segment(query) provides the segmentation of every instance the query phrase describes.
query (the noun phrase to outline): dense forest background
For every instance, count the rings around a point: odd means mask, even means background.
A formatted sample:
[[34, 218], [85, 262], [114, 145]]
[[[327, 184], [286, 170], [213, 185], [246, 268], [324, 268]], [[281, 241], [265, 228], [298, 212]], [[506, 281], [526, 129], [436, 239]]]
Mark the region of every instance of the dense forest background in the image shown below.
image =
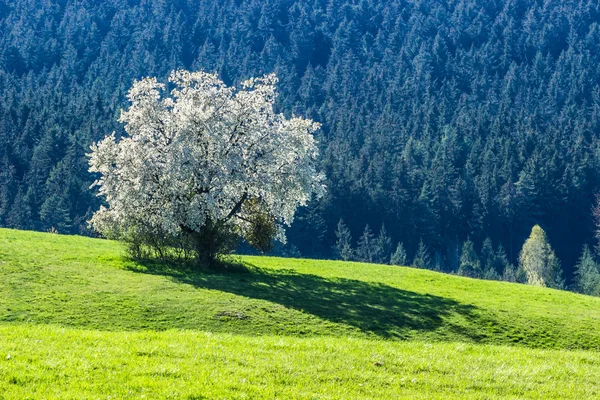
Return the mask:
[[410, 258], [424, 242], [442, 270], [456, 270], [462, 244], [469, 238], [479, 250], [488, 237], [495, 248], [502, 244], [513, 263], [533, 224], [541, 224], [561, 261], [568, 282], [584, 242], [594, 244], [592, 209], [600, 178], [600, 1], [575, 0], [153, 0], [0, 0], [0, 226], [45, 230], [53, 227], [62, 233], [90, 234], [85, 222], [101, 203], [89, 187], [94, 178], [86, 171], [89, 145], [112, 131], [123, 132], [117, 118], [134, 79], [150, 75], [164, 78], [175, 68], [214, 70], [229, 84], [274, 70], [280, 78], [278, 108], [286, 114], [299, 114], [324, 123], [319, 135], [323, 169], [328, 177], [328, 196], [302, 210], [288, 234], [289, 244], [278, 251], [300, 252], [305, 257], [331, 257], [338, 222], [342, 217], [356, 242], [368, 223], [376, 234], [383, 223], [393, 243], [403, 242]]

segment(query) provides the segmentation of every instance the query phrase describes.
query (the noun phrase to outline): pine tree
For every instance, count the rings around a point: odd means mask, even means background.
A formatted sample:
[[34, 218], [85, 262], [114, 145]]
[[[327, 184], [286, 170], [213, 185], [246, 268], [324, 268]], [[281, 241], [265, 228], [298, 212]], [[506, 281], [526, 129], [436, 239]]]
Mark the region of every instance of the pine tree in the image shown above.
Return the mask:
[[488, 280], [500, 280], [500, 275], [498, 271], [503, 271], [505, 268], [496, 269], [496, 255], [494, 252], [492, 243], [491, 239], [487, 238], [486, 239], [483, 244], [481, 254], [481, 263], [483, 272], [482, 274], [482, 278]]
[[501, 278], [502, 281], [515, 283], [520, 282], [518, 276], [518, 274], [516, 268], [512, 265], [507, 265], [504, 270], [502, 275]]
[[333, 247], [334, 258], [339, 259], [346, 261], [353, 260], [354, 256], [354, 251], [352, 248], [352, 240], [350, 231], [342, 219], [340, 219], [337, 226], [336, 235], [336, 243]]
[[423, 240], [421, 239], [416, 253], [412, 264], [414, 267], [424, 269], [432, 269], [432, 263], [430, 254]]
[[593, 255], [588, 246], [585, 245], [578, 263], [575, 267], [575, 289], [581, 293], [596, 296], [600, 296], [600, 265], [595, 262]]
[[45, 200], [40, 209], [40, 218], [46, 229], [53, 229], [61, 233], [68, 233], [68, 231], [71, 227], [72, 223], [70, 218], [69, 211], [64, 199], [61, 196], [53, 195]]
[[46, 230], [53, 228], [61, 233], [68, 233], [72, 225], [69, 206], [69, 192], [73, 171], [69, 169], [66, 160], [62, 160], [52, 171], [46, 182], [45, 187], [46, 197], [40, 208], [40, 219], [42, 223], [42, 228]]
[[597, 254], [600, 254], [600, 194], [596, 194], [596, 200], [595, 205], [592, 211], [593, 216], [595, 225], [595, 237], [597, 241], [596, 247], [595, 249]]
[[391, 265], [406, 266], [408, 263], [408, 259], [406, 251], [402, 242], [399, 242], [394, 253], [391, 255], [390, 262]]
[[462, 248], [459, 244], [455, 243], [451, 243], [446, 250], [445, 260], [447, 267], [447, 271], [456, 273], [460, 266], [460, 257]]
[[481, 278], [482, 274], [481, 265], [479, 258], [474, 248], [474, 244], [471, 240], [467, 240], [463, 245], [460, 261], [460, 266], [458, 272], [459, 275], [475, 278]]
[[362, 235], [359, 239], [358, 245], [356, 251], [356, 256], [359, 261], [364, 262], [373, 263], [376, 252], [376, 241], [374, 236], [368, 224], [367, 223], [364, 230]]
[[32, 216], [32, 210], [30, 198], [27, 193], [24, 192], [23, 186], [19, 186], [10, 210], [6, 218], [6, 222], [8, 227], [20, 229], [33, 229]]
[[499, 273], [499, 279], [508, 282], [515, 282], [524, 283], [526, 280], [522, 270], [517, 270], [513, 264], [509, 261], [504, 247], [500, 244], [495, 254], [494, 261], [494, 270]]
[[486, 238], [483, 243], [481, 251], [481, 265], [484, 272], [490, 269], [495, 268], [495, 255], [492, 242], [490, 238]]
[[315, 257], [321, 257], [323, 252], [323, 241], [327, 231], [327, 226], [325, 221], [322, 216], [322, 211], [319, 203], [315, 202], [311, 202], [307, 207], [305, 207], [298, 212], [293, 228], [290, 228], [290, 233], [294, 235], [295, 239], [294, 243], [299, 247], [306, 256]]
[[391, 239], [388, 235], [383, 223], [382, 226], [378, 236], [377, 236], [374, 248], [374, 262], [380, 264], [388, 264], [390, 259], [391, 247]]
[[519, 266], [525, 271], [527, 279], [527, 284], [538, 286], [544, 286], [556, 288], [563, 288], [562, 269], [560, 263], [553, 250], [548, 242], [545, 232], [539, 225], [535, 225], [532, 230], [531, 234], [524, 244], [519, 257]]
[[432, 270], [440, 272], [440, 271], [444, 270], [444, 261], [442, 255], [439, 251], [436, 251], [433, 256], [433, 261]]

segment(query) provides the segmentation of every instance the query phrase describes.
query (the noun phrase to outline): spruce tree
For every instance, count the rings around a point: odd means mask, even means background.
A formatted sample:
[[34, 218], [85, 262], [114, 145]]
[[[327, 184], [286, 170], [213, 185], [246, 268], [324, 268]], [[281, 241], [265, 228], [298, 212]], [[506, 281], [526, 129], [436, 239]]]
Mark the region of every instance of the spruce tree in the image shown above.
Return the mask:
[[592, 253], [587, 245], [585, 245], [578, 263], [575, 267], [575, 289], [581, 293], [589, 295], [600, 296], [600, 265], [595, 261]]
[[353, 260], [354, 256], [354, 251], [352, 248], [352, 239], [350, 231], [342, 219], [340, 219], [337, 226], [336, 235], [336, 243], [333, 247], [334, 258], [339, 259], [346, 261]]
[[364, 230], [362, 235], [359, 239], [358, 245], [356, 250], [356, 254], [358, 261], [364, 262], [373, 263], [376, 251], [376, 241], [374, 236], [368, 224], [367, 223]]
[[423, 240], [421, 239], [416, 253], [412, 264], [414, 267], [424, 269], [431, 269], [432, 265], [431, 256]]
[[392, 244], [391, 239], [388, 235], [383, 223], [379, 233], [376, 239], [374, 247], [374, 254], [373, 259], [375, 263], [382, 264], [388, 264], [390, 259], [391, 248]]
[[432, 269], [432, 270], [440, 272], [444, 269], [444, 261], [442, 255], [439, 251], [436, 251], [433, 256]]
[[55, 230], [60, 233], [68, 233], [70, 228], [72, 227], [72, 222], [69, 214], [69, 210], [65, 202], [64, 198], [58, 195], [53, 195], [45, 200], [40, 209], [40, 218], [46, 230], [51, 229]]
[[478, 256], [475, 250], [473, 242], [471, 240], [467, 240], [463, 245], [460, 261], [460, 266], [458, 272], [459, 275], [475, 278], [481, 278], [482, 276], [481, 264]]
[[495, 259], [495, 255], [492, 242], [490, 238], [486, 238], [483, 243], [481, 251], [481, 265], [484, 272], [495, 267], [494, 263]]
[[503, 271], [504, 268], [496, 269], [496, 255], [494, 251], [491, 239], [487, 238], [486, 239], [483, 244], [481, 254], [482, 278], [489, 280], [500, 280], [500, 275], [498, 271]]
[[399, 242], [394, 253], [391, 256], [390, 263], [391, 265], [404, 266], [408, 265], [408, 259], [406, 251], [402, 242]]
[[519, 278], [518, 277], [516, 268], [512, 265], [507, 265], [504, 270], [502, 275], [501, 278], [502, 281], [515, 283], [519, 282]]
[[518, 271], [513, 264], [509, 261], [504, 247], [500, 244], [495, 254], [494, 261], [494, 270], [499, 273], [499, 279], [503, 281], [510, 282], [514, 282], [525, 283], [525, 279], [524, 275], [521, 270]]
[[560, 263], [548, 241], [545, 232], [539, 225], [535, 225], [532, 230], [531, 234], [524, 244], [519, 257], [519, 267], [523, 269], [526, 275], [526, 280], [529, 285], [552, 287], [553, 288], [562, 288], [564, 283]]

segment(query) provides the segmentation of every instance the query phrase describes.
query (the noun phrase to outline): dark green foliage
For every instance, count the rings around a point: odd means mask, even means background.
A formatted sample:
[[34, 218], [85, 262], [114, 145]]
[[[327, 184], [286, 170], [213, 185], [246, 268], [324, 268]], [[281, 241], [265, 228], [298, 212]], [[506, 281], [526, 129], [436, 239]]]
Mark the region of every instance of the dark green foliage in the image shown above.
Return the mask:
[[388, 264], [390, 260], [390, 255], [392, 247], [391, 243], [391, 239], [388, 235], [383, 223], [380, 231], [376, 239], [375, 246], [374, 258], [374, 262], [380, 264]]
[[372, 232], [368, 224], [367, 224], [364, 229], [363, 233], [359, 239], [358, 244], [356, 250], [356, 257], [357, 261], [371, 263], [375, 262], [375, 258], [377, 254], [378, 250], [377, 245], [377, 241]]
[[287, 236], [292, 239], [292, 244], [302, 249], [305, 253], [315, 257], [328, 257], [332, 256], [330, 249], [330, 242], [325, 247], [325, 238], [327, 231], [327, 225], [323, 215], [323, 206], [321, 202], [313, 201], [306, 207], [302, 207], [297, 210], [295, 221], [292, 227], [287, 230]]
[[[483, 244], [481, 254], [482, 278], [489, 280], [499, 280], [501, 277], [500, 273], [504, 270], [503, 265], [503, 260], [496, 260], [497, 255], [494, 252], [493, 245], [490, 239], [487, 237]], [[500, 267], [497, 270], [497, 265]], [[504, 259], [506, 256], [504, 253]]]
[[433, 269], [433, 265], [430, 254], [429, 250], [425, 244], [423, 240], [420, 240], [418, 248], [413, 260], [412, 265], [417, 268], [426, 269]]
[[115, 231], [113, 235], [108, 235], [110, 239], [117, 239], [125, 243], [130, 257], [135, 260], [158, 260], [162, 262], [184, 264], [193, 267], [208, 267], [218, 265], [219, 257], [231, 253], [238, 245], [240, 237], [231, 226], [207, 222], [198, 232], [183, 226], [181, 232], [177, 235], [173, 235], [148, 226], [140, 222], [136, 227], [126, 232]]
[[484, 271], [490, 270], [495, 268], [495, 255], [492, 242], [489, 238], [485, 238], [481, 251], [481, 258], [480, 256], [482, 269]]
[[367, 223], [375, 227], [385, 220], [388, 236], [413, 253], [422, 237], [442, 270], [456, 272], [459, 267], [456, 245], [470, 238], [479, 249], [487, 237], [506, 248], [508, 261], [514, 263], [532, 225], [543, 225], [570, 282], [581, 245], [593, 238], [593, 220], [589, 211], [600, 184], [600, 30], [600, 10], [596, 2], [515, 0], [405, 1], [284, 0], [231, 2], [174, 0], [77, 2], [15, 0], [0, 7], [0, 225], [43, 230], [58, 224], [64, 232], [89, 234], [85, 222], [101, 204], [88, 188], [95, 178], [87, 173], [85, 154], [91, 143], [114, 131], [124, 134], [117, 119], [132, 81], [143, 76], [165, 77], [174, 68], [215, 70], [228, 84], [263, 73], [276, 72], [280, 79], [278, 109], [287, 114], [299, 114], [324, 123], [319, 138], [323, 169], [328, 177], [328, 196], [299, 213], [288, 240], [307, 256], [330, 257], [338, 221], [342, 217], [356, 238]]
[[59, 232], [63, 233], [68, 231], [72, 226], [69, 213], [69, 210], [65, 198], [58, 195], [53, 195], [50, 197], [46, 198], [40, 209], [40, 217], [41, 221], [47, 229], [55, 228]]
[[474, 244], [471, 240], [467, 240], [463, 245], [462, 251], [460, 259], [460, 266], [458, 272], [459, 275], [475, 278], [480, 278], [483, 276], [483, 272], [481, 268], [481, 264], [478, 256], [474, 248]]
[[585, 245], [582, 252], [579, 262], [576, 266], [575, 277], [576, 275], [575, 284], [575, 289], [580, 292], [589, 295], [600, 296], [600, 265], [595, 261], [592, 253], [587, 245]]
[[[244, 239], [253, 247], [262, 253], [267, 253], [273, 249], [273, 241], [277, 232], [277, 228], [275, 218], [271, 215], [264, 211], [264, 207], [261, 207], [260, 201], [254, 199], [244, 202], [243, 207], [246, 215], [249, 215], [249, 231], [243, 234]], [[229, 239], [226, 234], [224, 237], [225, 241], [224, 245], [226, 246], [220, 254], [225, 254], [235, 249], [234, 242], [236, 241]], [[228, 231], [227, 227], [224, 225], [220, 231]]]
[[511, 269], [515, 267], [510, 263], [510, 262], [502, 245], [500, 244], [497, 249], [494, 258], [494, 269], [496, 273], [502, 275], [507, 268]]
[[335, 258], [340, 259], [345, 261], [349, 261], [353, 259], [354, 255], [354, 251], [352, 248], [352, 240], [350, 230], [347, 228], [342, 219], [340, 219], [337, 226], [336, 235], [336, 244], [334, 245], [333, 252]]
[[391, 256], [390, 261], [391, 266], [392, 265], [404, 266], [408, 265], [408, 259], [406, 251], [402, 243], [401, 242], [399, 242], [395, 251]]

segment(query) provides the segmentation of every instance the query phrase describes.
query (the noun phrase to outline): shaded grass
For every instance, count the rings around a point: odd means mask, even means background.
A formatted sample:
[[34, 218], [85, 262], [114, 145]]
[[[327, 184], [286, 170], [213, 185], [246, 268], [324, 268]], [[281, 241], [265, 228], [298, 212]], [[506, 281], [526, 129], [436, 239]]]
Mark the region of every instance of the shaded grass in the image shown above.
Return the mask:
[[234, 269], [224, 272], [204, 272], [180, 271], [160, 265], [134, 263], [123, 258], [120, 244], [103, 240], [0, 229], [0, 323], [55, 324], [80, 328], [113, 331], [183, 329], [251, 335], [319, 336], [467, 342], [563, 349], [600, 349], [600, 299], [559, 291], [498, 282], [481, 281], [408, 268], [328, 261], [281, 259], [264, 257], [241, 257], [246, 269]]
[[[351, 326], [362, 332], [386, 338], [406, 338], [413, 334], [437, 330], [446, 323], [445, 319], [451, 316], [473, 321], [482, 318], [473, 305], [465, 305], [453, 300], [442, 297], [417, 293], [392, 287], [384, 284], [339, 278], [325, 278], [312, 274], [301, 274], [292, 269], [273, 269], [261, 268], [249, 263], [231, 263], [230, 271], [209, 273], [183, 272], [157, 264], [150, 264], [143, 268], [137, 267], [137, 271], [170, 277], [175, 281], [191, 285], [195, 288], [230, 293], [248, 298], [265, 300], [333, 323]], [[457, 328], [453, 331], [465, 339], [477, 340], [481, 338], [470, 331]], [[448, 323], [450, 329], [454, 328]]]
[[59, 399], [109, 398], [234, 399], [385, 399], [392, 398], [431, 399], [584, 399], [600, 397], [600, 331], [600, 299], [570, 293], [506, 283], [481, 281], [408, 268], [328, 261], [282, 259], [263, 257], [239, 257], [231, 268], [198, 272], [155, 263], [136, 263], [123, 258], [120, 244], [103, 240], [0, 229], [0, 399], [38, 398]]

